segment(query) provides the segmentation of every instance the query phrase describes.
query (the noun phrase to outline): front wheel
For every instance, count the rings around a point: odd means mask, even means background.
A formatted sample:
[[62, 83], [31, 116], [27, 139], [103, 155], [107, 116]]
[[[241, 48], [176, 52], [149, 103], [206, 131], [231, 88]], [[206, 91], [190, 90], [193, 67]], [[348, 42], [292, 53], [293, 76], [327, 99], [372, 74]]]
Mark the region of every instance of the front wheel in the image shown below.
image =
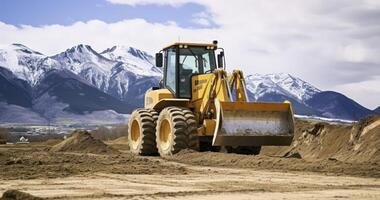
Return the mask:
[[156, 155], [157, 153], [155, 133], [156, 122], [158, 114], [157, 112], [151, 109], [136, 109], [131, 115], [128, 126], [128, 142], [131, 152], [135, 154], [142, 155]]
[[189, 149], [198, 150], [199, 144], [198, 145], [197, 128], [197, 123], [195, 119], [194, 114], [190, 110], [186, 108], [172, 107], [168, 107], [161, 111], [157, 121], [156, 133], [156, 137], [157, 149], [161, 156], [173, 155], [184, 149]]

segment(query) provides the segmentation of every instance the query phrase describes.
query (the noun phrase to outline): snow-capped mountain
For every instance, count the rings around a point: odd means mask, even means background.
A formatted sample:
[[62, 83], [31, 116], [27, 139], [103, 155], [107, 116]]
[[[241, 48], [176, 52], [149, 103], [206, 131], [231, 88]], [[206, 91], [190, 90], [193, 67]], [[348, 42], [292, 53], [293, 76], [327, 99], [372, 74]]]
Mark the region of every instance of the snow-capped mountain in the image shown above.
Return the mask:
[[[130, 47], [116, 46], [106, 50], [99, 54], [88, 45], [78, 45], [50, 58], [59, 62], [59, 66], [54, 68], [66, 69], [71, 71], [85, 79], [96, 87], [113, 96], [127, 101], [128, 92], [132, 89], [136, 89], [131, 87], [139, 79], [145, 77], [150, 77], [153, 81], [155, 83], [159, 81], [161, 74], [161, 70], [153, 65], [152, 62], [153, 57], [142, 51]], [[148, 87], [152, 85], [152, 81], [148, 81], [147, 86]]]
[[153, 57], [145, 52], [131, 47], [119, 46], [115, 46], [104, 51], [100, 54], [93, 50], [91, 46], [81, 44], [68, 49], [63, 52], [53, 56], [47, 56], [33, 50], [21, 44], [12, 44], [0, 50], [0, 66], [6, 67], [19, 78], [26, 81], [32, 86], [36, 86], [46, 72], [53, 69], [68, 70], [81, 77], [97, 88], [115, 97], [127, 101], [128, 91], [135, 88], [131, 87], [138, 79], [150, 76], [152, 80], [148, 81], [146, 87], [152, 86], [152, 84], [156, 84], [161, 78], [161, 70], [153, 65]]
[[247, 90], [253, 95], [254, 100], [258, 100], [266, 94], [270, 92], [273, 92], [287, 96], [289, 96], [302, 102], [310, 98], [315, 94], [321, 92], [319, 89], [304, 81], [289, 74], [281, 73], [276, 74], [267, 74], [263, 75], [259, 74], [255, 74], [247, 76], [246, 79]]
[[250, 75], [246, 77], [247, 92], [251, 101], [278, 102], [282, 102], [286, 100], [290, 101], [292, 103], [294, 112], [300, 115], [317, 116], [331, 118], [335, 118], [351, 120], [356, 120], [369, 115], [374, 114], [374, 112], [366, 108], [349, 98], [339, 93], [328, 91], [322, 91], [307, 82], [300, 79], [289, 74], [281, 73], [276, 74], [264, 74], [266, 75], [256, 74]]
[[0, 68], [0, 102], [6, 102], [10, 104], [16, 105], [24, 107], [31, 107], [32, 105], [32, 97], [31, 86], [25, 81], [16, 77], [11, 71], [5, 68], [1, 67]]
[[93, 68], [96, 70], [105, 74], [110, 74], [112, 67], [118, 63], [108, 59], [99, 54], [88, 45], [81, 44], [68, 49], [63, 52], [53, 56], [51, 58], [57, 61], [61, 65], [60, 68], [65, 68], [77, 74], [78, 74], [85, 70], [89, 68]]
[[161, 76], [162, 71], [158, 68], [154, 66], [154, 57], [145, 52], [135, 48], [131, 47], [122, 46], [118, 45], [119, 46], [114, 46], [103, 51], [101, 54], [102, 55], [107, 58], [111, 60], [119, 61], [120, 62], [125, 63], [125, 68], [139, 75], [154, 76]]
[[[153, 65], [153, 57], [143, 51], [131, 47], [117, 46], [107, 49], [101, 54], [95, 51], [91, 46], [82, 44], [72, 47], [61, 53], [51, 56], [47, 56], [20, 44], [13, 44], [0, 49], [0, 68], [2, 65], [2, 82], [0, 93], [0, 101], [13, 105], [19, 105], [13, 103], [24, 101], [22, 105], [26, 105], [39, 114], [46, 117], [50, 111], [46, 108], [50, 106], [54, 112], [60, 113], [58, 109], [68, 112], [80, 113], [91, 112], [101, 110], [114, 110], [120, 113], [127, 113], [136, 107], [141, 107], [143, 104], [143, 99], [145, 91], [153, 86], [157, 86], [161, 76], [161, 69], [157, 68]], [[24, 82], [28, 87], [22, 88], [13, 86]], [[27, 91], [27, 98], [16, 94], [23, 94]], [[7, 109], [16, 111], [21, 109]], [[15, 99], [18, 95], [21, 99]]]
[[115, 110], [121, 113], [127, 113], [131, 112], [131, 107], [125, 102], [101, 91], [98, 88], [94, 87], [85, 80], [72, 72], [65, 69], [64, 70], [54, 69], [47, 72], [34, 91], [35, 95], [34, 96], [33, 109], [42, 114], [47, 119], [52, 121], [62, 115], [62, 111], [70, 113], [83, 114], [93, 111], [110, 110]]
[[33, 50], [21, 44], [11, 44], [13, 45], [6, 46], [0, 49], [0, 65], [7, 68], [14, 73], [17, 77], [26, 81], [31, 85], [35, 85], [43, 73], [50, 69], [54, 62], [53, 60], [39, 52]]
[[56, 66], [54, 66], [54, 69], [64, 69], [69, 70], [75, 74], [79, 75], [85, 79], [90, 83], [101, 90], [107, 92], [109, 85], [109, 81], [112, 74], [112, 70], [115, 66], [123, 64], [108, 59], [99, 54], [88, 45], [81, 44], [68, 49], [63, 52], [53, 56], [51, 58], [57, 62]]

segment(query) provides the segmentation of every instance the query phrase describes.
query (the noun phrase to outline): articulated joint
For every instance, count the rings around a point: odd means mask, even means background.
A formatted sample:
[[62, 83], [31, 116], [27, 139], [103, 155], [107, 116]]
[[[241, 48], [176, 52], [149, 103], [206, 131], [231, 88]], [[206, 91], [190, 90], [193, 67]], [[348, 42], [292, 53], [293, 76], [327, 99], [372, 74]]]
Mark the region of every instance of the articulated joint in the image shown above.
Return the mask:
[[216, 69], [215, 68], [214, 73], [215, 75], [220, 78], [227, 77], [227, 72], [223, 69], [218, 69], [220, 68]]
[[244, 79], [244, 76], [242, 71], [237, 69], [235, 69], [235, 71], [234, 69], [232, 73], [233, 77], [235, 77], [240, 79]]

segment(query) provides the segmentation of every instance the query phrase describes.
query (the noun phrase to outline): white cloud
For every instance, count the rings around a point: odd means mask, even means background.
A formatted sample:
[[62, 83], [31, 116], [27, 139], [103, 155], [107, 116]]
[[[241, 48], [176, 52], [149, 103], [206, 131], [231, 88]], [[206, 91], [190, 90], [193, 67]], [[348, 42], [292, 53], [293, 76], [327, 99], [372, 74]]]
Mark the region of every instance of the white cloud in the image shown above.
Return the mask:
[[206, 26], [210, 26], [211, 24], [208, 19], [204, 18], [194, 18], [192, 21], [197, 24], [199, 25]]
[[196, 13], [191, 17], [193, 17], [192, 22], [193, 22], [199, 25], [204, 26], [210, 26], [211, 24], [210, 20], [212, 19], [211, 15], [205, 12], [198, 12], [200, 13]]
[[[116, 44], [123, 44], [137, 47], [152, 53], [159, 50], [165, 45], [177, 40], [179, 36], [185, 40], [200, 40], [204, 42], [211, 41], [211, 32], [204, 30], [189, 30], [179, 27], [174, 21], [169, 21], [164, 24], [153, 24], [141, 19], [135, 19], [131, 20], [126, 20], [108, 24], [102, 21], [97, 20], [93, 20], [86, 22], [77, 22], [69, 26], [53, 25], [38, 27], [27, 26], [17, 27], [0, 22], [0, 44], [21, 43], [48, 55], [52, 55], [63, 51], [72, 46], [82, 43], [92, 45], [96, 50], [100, 51], [110, 47]], [[194, 35], [190, 33], [195, 31], [199, 34]]]
[[[356, 97], [353, 99], [359, 102], [370, 102], [365, 105], [370, 109], [374, 109], [378, 107], [380, 103], [380, 76], [376, 76], [375, 79], [371, 80], [367, 80], [355, 83], [350, 83], [339, 85], [336, 86], [332, 88], [332, 90], [336, 90], [341, 92], [347, 96], [350, 97]], [[368, 101], [370, 99], [373, 101]]]
[[365, 61], [369, 59], [367, 55], [368, 55], [368, 50], [364, 47], [360, 45], [352, 44], [350, 44], [346, 46], [345, 45], [343, 55], [344, 53], [344, 59], [351, 62], [361, 62]]
[[[153, 4], [179, 6], [191, 2], [203, 5], [206, 9], [203, 14], [194, 15], [192, 19], [206, 26], [200, 29], [179, 27], [174, 21], [163, 23], [150, 23], [142, 19], [134, 19], [121, 21], [114, 23], [107, 23], [97, 20], [85, 22], [77, 22], [69, 26], [53, 25], [38, 27], [27, 26], [17, 27], [0, 22], [0, 44], [5, 44], [17, 42], [25, 44], [36, 50], [49, 54], [57, 53], [79, 43], [91, 44], [96, 50], [102, 50], [115, 44], [122, 44], [134, 46], [154, 53], [164, 46], [181, 38], [182, 41], [210, 42], [216, 38], [226, 50], [228, 68], [242, 68], [246, 74], [259, 73], [285, 72], [293, 74], [306, 80], [323, 90], [335, 89], [348, 95], [352, 98], [367, 106], [372, 107], [380, 102], [379, 93], [369, 90], [360, 90], [364, 83], [369, 89], [376, 86], [365, 83], [370, 80], [378, 83], [380, 79], [380, 26], [378, 22], [380, 15], [380, 5], [375, 1], [346, 0], [330, 1], [310, 0], [273, 1], [261, 0], [252, 1], [246, 0], [225, 1], [203, 0], [163, 0], [159, 1], [147, 0], [108, 0], [112, 3], [122, 3], [132, 5], [142, 5]], [[363, 93], [347, 93], [349, 87], [355, 88]], [[373, 98], [362, 98], [364, 94]], [[217, 27], [207, 25], [217, 23]]]

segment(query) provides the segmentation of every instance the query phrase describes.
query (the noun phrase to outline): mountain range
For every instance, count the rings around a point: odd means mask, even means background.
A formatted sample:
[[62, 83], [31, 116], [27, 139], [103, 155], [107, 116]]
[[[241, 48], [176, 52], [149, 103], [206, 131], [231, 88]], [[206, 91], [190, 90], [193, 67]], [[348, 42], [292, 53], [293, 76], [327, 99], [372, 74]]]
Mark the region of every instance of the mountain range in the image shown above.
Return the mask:
[[322, 91], [303, 80], [288, 74], [281, 73], [277, 74], [268, 74], [264, 75], [256, 74], [246, 76], [246, 83], [249, 97], [251, 101], [258, 101], [281, 102], [287, 100], [291, 102], [295, 113], [299, 115], [314, 116], [350, 120], [358, 120], [369, 115], [377, 114], [379, 108], [376, 110], [370, 110], [361, 105], [348, 97], [340, 93], [332, 91]]
[[[95, 121], [123, 122], [125, 114], [129, 113], [135, 108], [143, 106], [143, 102], [145, 91], [152, 87], [157, 86], [162, 77], [162, 70], [154, 66], [154, 57], [143, 51], [136, 48], [123, 46], [114, 46], [100, 52], [95, 51], [91, 46], [82, 44], [72, 47], [61, 53], [51, 56], [47, 56], [37, 51], [31, 49], [21, 44], [13, 44], [0, 49], [0, 122], [48, 123], [64, 123], [71, 120], [84, 122], [88, 120]], [[296, 114], [353, 120], [357, 120], [365, 116], [380, 112], [380, 107], [373, 111], [366, 108], [349, 98], [339, 93], [331, 91], [322, 91], [303, 80], [288, 74], [280, 73], [278, 74], [254, 74], [246, 76], [247, 92], [251, 101], [262, 101], [281, 102], [285, 100], [291, 101]]]

